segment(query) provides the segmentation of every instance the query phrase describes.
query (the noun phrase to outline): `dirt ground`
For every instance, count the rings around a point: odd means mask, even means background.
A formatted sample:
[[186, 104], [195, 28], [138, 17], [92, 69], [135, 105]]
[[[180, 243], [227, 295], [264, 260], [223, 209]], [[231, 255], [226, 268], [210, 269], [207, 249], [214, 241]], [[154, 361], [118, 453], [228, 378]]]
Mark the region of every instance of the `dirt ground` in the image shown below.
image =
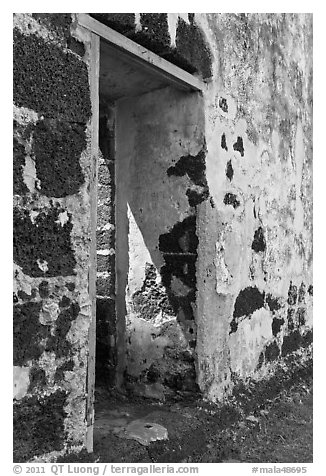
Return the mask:
[[[302, 366], [278, 371], [269, 381], [237, 386], [233, 399], [222, 405], [215, 405], [182, 396], [164, 404], [147, 399], [131, 398], [125, 395], [111, 394], [103, 390], [97, 391], [96, 418], [94, 434], [94, 455], [82, 454], [68, 456], [61, 460], [66, 462], [91, 461], [121, 463], [176, 463], [180, 462], [197, 463], [245, 462], [250, 463], [313, 463], [312, 439], [313, 435], [312, 410], [313, 406], [312, 375], [312, 361], [308, 361]], [[143, 422], [146, 427], [160, 425], [167, 430], [168, 439], [157, 441], [144, 445], [134, 439], [122, 437], [131, 422]]]

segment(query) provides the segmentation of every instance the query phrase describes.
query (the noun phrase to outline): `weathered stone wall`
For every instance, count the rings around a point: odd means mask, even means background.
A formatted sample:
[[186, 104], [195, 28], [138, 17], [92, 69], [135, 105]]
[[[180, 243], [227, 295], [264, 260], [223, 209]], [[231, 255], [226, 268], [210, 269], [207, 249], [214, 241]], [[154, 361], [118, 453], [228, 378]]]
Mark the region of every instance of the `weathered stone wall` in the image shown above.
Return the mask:
[[[312, 15], [299, 14], [93, 14], [96, 18], [208, 82], [203, 97], [164, 90], [120, 102], [117, 114], [126, 119], [118, 124], [117, 210], [116, 263], [118, 286], [116, 299], [112, 292], [114, 287], [113, 178], [114, 159], [102, 147], [99, 194], [103, 207], [99, 206], [98, 252], [98, 305], [103, 341], [108, 343], [108, 361], [103, 362], [105, 373], [117, 357], [118, 374], [122, 376], [126, 367], [129, 380], [145, 394], [161, 396], [169, 391], [194, 389], [195, 365], [198, 385], [205, 396], [215, 401], [230, 392], [237, 379], [265, 376], [282, 357], [310, 345], [312, 334]], [[14, 18], [14, 238], [15, 279], [14, 298], [15, 460], [23, 461], [85, 446], [88, 333], [92, 313], [89, 291], [91, 157], [90, 148], [89, 36], [86, 31], [78, 38], [71, 34], [71, 17], [67, 14], [17, 14]], [[126, 322], [115, 322], [114, 299], [118, 315], [128, 314]]]
[[14, 455], [15, 461], [26, 461], [35, 458], [47, 458], [47, 454], [59, 454], [66, 449], [84, 447], [86, 435], [86, 385], [88, 342], [88, 329], [91, 317], [91, 305], [88, 290], [88, 276], [90, 241], [90, 136], [89, 123], [91, 112], [88, 66], [89, 57], [87, 33], [83, 38], [75, 38], [70, 33], [72, 18], [70, 14], [15, 14], [14, 19], [14, 263]]
[[98, 182], [97, 225], [96, 237], [97, 245], [96, 318], [96, 384], [104, 386], [111, 386], [115, 384], [116, 361], [116, 325], [115, 278], [115, 113], [113, 105], [101, 102], [100, 107], [99, 132], [99, 141], [100, 155], [98, 163]]
[[[204, 94], [205, 108], [205, 133], [204, 176], [200, 183], [205, 185], [205, 200], [196, 204], [196, 234], [198, 241], [196, 265], [197, 311], [197, 376], [200, 389], [211, 399], [222, 398], [239, 378], [265, 375], [280, 358], [300, 348], [309, 346], [312, 339], [312, 27], [312, 15], [305, 14], [93, 14], [97, 19], [189, 71], [207, 79], [207, 88]], [[182, 176], [184, 172], [191, 179], [193, 157], [187, 155], [169, 169], [168, 176]], [[143, 290], [147, 295], [152, 271], [149, 267]], [[179, 193], [186, 193], [190, 201], [197, 192], [179, 188]], [[148, 222], [153, 218], [153, 210], [148, 210]], [[130, 261], [135, 260], [131, 242]], [[198, 159], [195, 168], [201, 167]], [[151, 168], [154, 173], [155, 159]]]

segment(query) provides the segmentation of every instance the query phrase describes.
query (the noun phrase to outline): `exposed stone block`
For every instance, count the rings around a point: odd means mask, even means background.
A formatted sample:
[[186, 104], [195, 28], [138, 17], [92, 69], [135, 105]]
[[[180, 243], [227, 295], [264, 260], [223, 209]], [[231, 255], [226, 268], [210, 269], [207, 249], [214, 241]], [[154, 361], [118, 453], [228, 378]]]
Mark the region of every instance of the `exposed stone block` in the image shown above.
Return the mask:
[[20, 107], [27, 107], [48, 117], [59, 117], [68, 121], [86, 123], [91, 114], [90, 94], [87, 68], [86, 64], [71, 53], [65, 52], [59, 47], [34, 34], [25, 36], [18, 29], [14, 29], [14, 66], [13, 70], [14, 86], [14, 103]]

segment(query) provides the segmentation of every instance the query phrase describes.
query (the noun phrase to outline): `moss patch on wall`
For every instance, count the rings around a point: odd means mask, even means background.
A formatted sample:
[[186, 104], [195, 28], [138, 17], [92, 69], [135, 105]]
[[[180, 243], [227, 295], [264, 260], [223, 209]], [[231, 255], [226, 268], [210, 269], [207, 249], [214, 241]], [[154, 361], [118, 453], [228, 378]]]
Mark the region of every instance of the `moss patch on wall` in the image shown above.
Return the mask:
[[32, 151], [35, 157], [35, 164], [38, 179], [41, 181], [41, 193], [51, 197], [62, 197], [74, 194], [78, 192], [81, 185], [84, 181], [84, 177], [81, 169], [79, 160], [82, 152], [86, 147], [86, 142], [85, 125], [49, 119], [38, 122], [34, 128]]
[[79, 313], [80, 309], [78, 303], [72, 303], [69, 307], [60, 312], [55, 324], [55, 331], [53, 336], [52, 333], [47, 342], [46, 347], [47, 351], [55, 352], [57, 358], [66, 357], [68, 356], [71, 350], [71, 343], [67, 341], [66, 336], [70, 329], [71, 324], [77, 317]]
[[185, 58], [190, 65], [196, 70], [194, 71], [201, 73], [203, 78], [207, 78], [211, 76], [212, 72], [211, 65], [212, 61], [211, 57], [211, 53], [202, 32], [195, 23], [187, 24], [183, 19], [179, 18], [176, 33], [176, 46], [177, 52], [181, 57]]
[[25, 147], [20, 143], [15, 136], [13, 139], [13, 194], [23, 195], [27, 193], [28, 189], [26, 185], [23, 180], [23, 168], [25, 165]]
[[44, 350], [44, 345], [41, 344], [41, 341], [49, 337], [50, 333], [50, 326], [45, 326], [40, 323], [39, 318], [42, 303], [36, 302], [30, 302], [22, 304], [15, 304], [13, 311], [13, 360], [15, 366], [23, 366], [28, 360], [38, 360]]
[[94, 18], [100, 22], [117, 31], [122, 34], [134, 33], [135, 29], [135, 13], [90, 13], [90, 16]]
[[52, 451], [59, 451], [63, 449], [65, 441], [64, 420], [67, 415], [64, 409], [66, 401], [67, 393], [61, 390], [57, 390], [53, 394], [39, 398], [35, 396], [24, 399], [14, 405], [13, 421], [14, 453], [14, 462], [25, 462], [36, 456], [39, 456]]
[[[72, 228], [71, 218], [62, 226], [58, 220], [59, 214], [65, 210], [58, 207], [45, 211], [41, 211], [33, 223], [28, 210], [24, 210], [14, 209], [14, 261], [22, 268], [24, 273], [30, 276], [35, 277], [67, 276], [75, 274], [74, 270], [75, 262], [74, 252], [71, 247], [71, 240], [70, 236]], [[39, 263], [46, 263], [47, 270], [41, 269]]]
[[70, 121], [85, 123], [90, 118], [91, 112], [90, 96], [87, 65], [70, 52], [65, 52], [58, 46], [51, 43], [36, 35], [24, 35], [15, 27], [14, 34], [13, 68], [14, 88], [13, 98], [16, 105], [20, 107], [26, 107], [46, 116], [65, 119]]

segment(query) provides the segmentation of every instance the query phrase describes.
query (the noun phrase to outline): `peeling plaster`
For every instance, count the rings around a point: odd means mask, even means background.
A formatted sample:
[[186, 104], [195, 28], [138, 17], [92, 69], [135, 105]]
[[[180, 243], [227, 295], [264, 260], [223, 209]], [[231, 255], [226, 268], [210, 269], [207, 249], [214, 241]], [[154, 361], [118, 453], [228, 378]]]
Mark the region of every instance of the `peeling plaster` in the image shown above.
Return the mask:
[[13, 398], [16, 400], [20, 400], [27, 394], [30, 381], [29, 375], [30, 369], [27, 367], [22, 367], [14, 366], [13, 371]]
[[267, 342], [273, 338], [272, 329], [272, 321], [270, 313], [264, 309], [257, 309], [252, 315], [250, 319], [245, 319], [239, 323], [237, 332], [231, 335], [229, 339], [230, 356], [231, 370], [242, 378], [246, 377], [253, 373], [258, 364], [259, 355]]

